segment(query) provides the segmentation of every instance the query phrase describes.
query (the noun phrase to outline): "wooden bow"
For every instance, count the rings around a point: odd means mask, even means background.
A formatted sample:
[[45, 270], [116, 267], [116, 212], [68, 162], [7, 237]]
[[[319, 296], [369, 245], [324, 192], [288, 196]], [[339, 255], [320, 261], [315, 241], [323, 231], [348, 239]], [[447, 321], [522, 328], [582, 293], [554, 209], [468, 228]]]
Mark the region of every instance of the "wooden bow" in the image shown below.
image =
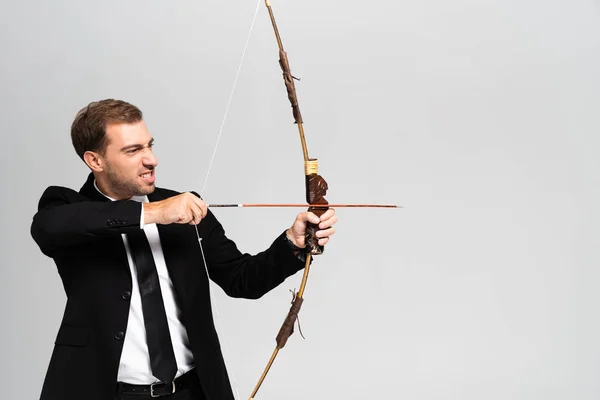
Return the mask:
[[[284, 49], [271, 5], [269, 0], [265, 0], [265, 4], [268, 10], [278, 45], [279, 49], [279, 63], [283, 73], [283, 79], [287, 90], [288, 98], [291, 104], [293, 117], [299, 132], [302, 148], [304, 163], [306, 194], [306, 201], [309, 206], [308, 210], [319, 216], [326, 212], [329, 207], [324, 197], [328, 188], [327, 182], [318, 174], [318, 160], [309, 157], [304, 131], [302, 115], [299, 106], [294, 82], [296, 78], [292, 75], [286, 51]], [[264, 371], [250, 396], [250, 400], [254, 399], [258, 391], [270, 369], [278, 353], [285, 345], [288, 339], [293, 333], [293, 329], [303, 302], [303, 297], [308, 278], [312, 257], [323, 253], [324, 249], [318, 243], [318, 238], [314, 235], [318, 229], [317, 225], [308, 222], [305, 238], [305, 267], [300, 287], [293, 300], [292, 304], [276, 338], [276, 346], [270, 358]]]
[[[388, 204], [329, 204], [325, 198], [328, 188], [328, 184], [318, 172], [318, 160], [309, 156], [304, 132], [303, 121], [299, 106], [294, 82], [296, 78], [292, 75], [286, 51], [284, 49], [271, 5], [269, 0], [265, 0], [279, 49], [279, 63], [283, 74], [283, 78], [289, 100], [291, 105], [294, 122], [297, 126], [301, 143], [304, 162], [306, 197], [306, 204], [209, 204], [209, 207], [225, 207], [229, 208], [238, 207], [308, 207], [308, 211], [312, 212], [320, 217], [331, 207], [348, 207], [387, 208], [400, 208], [399, 206]], [[254, 400], [257, 393], [264, 381], [279, 352], [286, 344], [289, 338], [293, 334], [295, 325], [303, 302], [303, 298], [313, 257], [323, 253], [324, 248], [318, 244], [318, 238], [314, 235], [318, 229], [317, 225], [308, 222], [305, 237], [306, 248], [301, 249], [305, 258], [305, 264], [301, 284], [298, 291], [294, 295], [291, 307], [276, 337], [276, 346], [249, 399]], [[201, 239], [198, 234], [198, 239], [202, 248]], [[209, 269], [204, 261], [207, 274]], [[207, 173], [205, 184], [208, 177]]]

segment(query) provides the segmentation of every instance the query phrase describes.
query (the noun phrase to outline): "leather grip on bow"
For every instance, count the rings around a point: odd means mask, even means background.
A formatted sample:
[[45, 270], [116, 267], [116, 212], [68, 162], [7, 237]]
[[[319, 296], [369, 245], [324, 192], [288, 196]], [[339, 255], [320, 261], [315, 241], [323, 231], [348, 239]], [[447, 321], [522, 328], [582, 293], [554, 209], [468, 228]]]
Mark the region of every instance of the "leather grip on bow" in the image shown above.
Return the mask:
[[293, 334], [294, 330], [294, 326], [298, 318], [298, 315], [302, 305], [303, 299], [302, 297], [295, 296], [290, 309], [284, 321], [276, 338], [277, 348], [282, 349], [286, 344], [289, 337]]
[[303, 122], [302, 117], [298, 103], [294, 81], [295, 77], [291, 74], [291, 70], [289, 64], [286, 51], [280, 50], [279, 53], [280, 60], [279, 61], [280, 66], [283, 72], [283, 77], [284, 81], [287, 91], [289, 100], [291, 104], [294, 118], [297, 124], [302, 124]]
[[[328, 203], [324, 197], [328, 189], [328, 185], [324, 178], [318, 174], [318, 161], [315, 159], [311, 159], [305, 163], [306, 187], [306, 199], [309, 204], [323, 204], [323, 207], [318, 206], [316, 207], [312, 206], [307, 209], [312, 212], [319, 217], [328, 210]], [[313, 255], [318, 255], [323, 253], [325, 247], [318, 245], [318, 239], [315, 235], [316, 231], [319, 229], [317, 224], [308, 223], [307, 226], [305, 236], [305, 240], [307, 252]]]

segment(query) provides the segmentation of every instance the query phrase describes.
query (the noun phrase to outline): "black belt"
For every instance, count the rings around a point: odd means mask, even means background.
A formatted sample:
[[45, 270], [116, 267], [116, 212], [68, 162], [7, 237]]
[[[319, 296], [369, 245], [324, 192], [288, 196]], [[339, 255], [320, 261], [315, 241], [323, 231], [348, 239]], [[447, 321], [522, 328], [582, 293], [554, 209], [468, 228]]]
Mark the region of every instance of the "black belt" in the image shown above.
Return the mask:
[[143, 395], [153, 397], [153, 398], [165, 396], [172, 394], [179, 390], [183, 389], [189, 386], [190, 380], [195, 373], [195, 369], [192, 369], [174, 380], [172, 383], [165, 383], [159, 382], [148, 385], [131, 384], [122, 382], [117, 383], [119, 393], [130, 395]]

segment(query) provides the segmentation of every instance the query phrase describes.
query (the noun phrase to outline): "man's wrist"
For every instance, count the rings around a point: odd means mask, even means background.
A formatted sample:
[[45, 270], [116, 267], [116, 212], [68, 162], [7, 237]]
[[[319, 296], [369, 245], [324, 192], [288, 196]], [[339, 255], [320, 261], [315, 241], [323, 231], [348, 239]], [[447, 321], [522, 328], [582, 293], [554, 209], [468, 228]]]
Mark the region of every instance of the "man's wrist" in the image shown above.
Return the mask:
[[289, 231], [286, 231], [285, 238], [286, 242], [288, 245], [292, 250], [302, 252], [304, 249], [298, 246], [290, 239], [289, 235]]
[[144, 222], [143, 220], [144, 225], [152, 224], [154, 223], [158, 223], [158, 218], [159, 212], [157, 203], [143, 203], [143, 210], [142, 214], [144, 218]]

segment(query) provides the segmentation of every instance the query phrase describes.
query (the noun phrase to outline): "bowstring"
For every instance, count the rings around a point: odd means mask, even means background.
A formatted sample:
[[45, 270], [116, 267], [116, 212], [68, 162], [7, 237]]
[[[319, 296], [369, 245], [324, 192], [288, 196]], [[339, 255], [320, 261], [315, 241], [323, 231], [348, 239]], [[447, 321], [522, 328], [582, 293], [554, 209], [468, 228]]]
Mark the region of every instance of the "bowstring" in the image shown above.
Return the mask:
[[257, 4], [251, 25], [248, 34], [245, 45], [232, 87], [229, 98], [219, 131], [214, 149], [211, 158], [208, 169], [202, 189], [201, 193], [204, 193], [208, 180], [209, 176], [220, 140], [231, 104], [232, 100], [237, 84], [241, 70], [246, 54], [249, 44], [251, 36], [257, 17], [258, 12], [260, 8], [261, 0], [257, 0]]
[[[225, 124], [235, 91], [243, 63], [245, 59], [251, 37], [260, 7], [261, 0], [257, 0], [255, 11], [249, 30], [244, 48], [232, 87], [225, 111], [220, 127], [215, 146], [210, 160], [208, 169], [205, 178], [201, 193], [203, 195], [205, 191], [213, 164], [219, 143], [223, 133]], [[223, 343], [222, 347], [225, 354], [225, 348], [229, 349], [220, 321], [220, 315], [216, 300], [210, 288], [211, 280], [202, 243], [202, 239], [199, 235], [198, 226], [194, 224], [205, 270], [208, 280], [208, 290], [212, 305], [215, 311], [215, 316], [214, 320], [216, 324], [216, 328]], [[231, 369], [231, 377], [236, 399], [240, 399], [238, 387], [233, 369]]]

